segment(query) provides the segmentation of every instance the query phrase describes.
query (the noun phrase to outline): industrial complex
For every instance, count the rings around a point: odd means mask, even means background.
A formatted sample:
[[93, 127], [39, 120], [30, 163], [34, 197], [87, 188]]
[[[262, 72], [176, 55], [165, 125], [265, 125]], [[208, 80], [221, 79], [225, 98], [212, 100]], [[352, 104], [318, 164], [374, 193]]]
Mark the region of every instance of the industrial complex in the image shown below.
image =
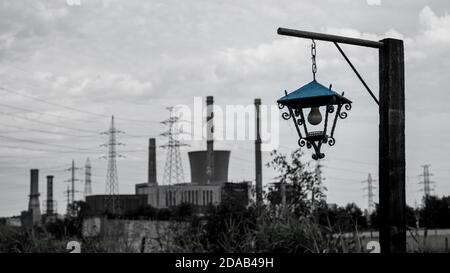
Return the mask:
[[[100, 216], [110, 213], [118, 215], [143, 207], [148, 206], [160, 209], [173, 207], [182, 204], [189, 204], [199, 209], [212, 205], [216, 205], [226, 202], [230, 202], [246, 206], [251, 202], [252, 181], [230, 182], [228, 178], [228, 171], [231, 150], [214, 150], [213, 105], [213, 96], [208, 96], [206, 100], [207, 110], [207, 149], [188, 152], [191, 176], [189, 182], [170, 179], [178, 171], [169, 168], [165, 169], [165, 177], [169, 175], [169, 181], [164, 183], [157, 182], [157, 164], [156, 151], [157, 147], [155, 138], [149, 138], [148, 157], [148, 178], [146, 182], [136, 184], [134, 194], [111, 194], [113, 193], [85, 195], [86, 206], [89, 216]], [[39, 196], [39, 170], [33, 169], [31, 173], [29, 203], [28, 210], [21, 213], [22, 225], [30, 226], [38, 224], [44, 221], [50, 221], [56, 217], [55, 203], [53, 197], [53, 176], [47, 176], [47, 199], [44, 203], [46, 207], [45, 213], [41, 214]], [[261, 143], [259, 131], [259, 113], [260, 99], [255, 99], [256, 126], [255, 157], [256, 161], [255, 174], [257, 199], [261, 199], [262, 185], [261, 176]], [[172, 127], [169, 131], [169, 143], [165, 146], [174, 149], [168, 152], [168, 160], [172, 160], [179, 150], [180, 143], [170, 135]], [[109, 131], [114, 136], [115, 129], [113, 122]], [[110, 160], [108, 166], [116, 164]], [[70, 204], [68, 203], [68, 216], [70, 213]], [[116, 205], [111, 207], [111, 202]], [[89, 175], [91, 170], [89, 164]], [[174, 121], [173, 117], [170, 121]]]

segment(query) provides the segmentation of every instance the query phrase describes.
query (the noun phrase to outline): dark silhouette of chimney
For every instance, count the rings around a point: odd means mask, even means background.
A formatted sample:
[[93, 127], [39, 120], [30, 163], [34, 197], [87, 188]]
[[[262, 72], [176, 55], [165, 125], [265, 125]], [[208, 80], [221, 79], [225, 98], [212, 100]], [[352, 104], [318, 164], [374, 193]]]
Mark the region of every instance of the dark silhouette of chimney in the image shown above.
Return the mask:
[[53, 191], [53, 180], [54, 176], [49, 175], [48, 177], [47, 175], [47, 189], [46, 212], [47, 215], [52, 215], [54, 214], [54, 210]]
[[149, 141], [149, 146], [148, 165], [148, 183], [152, 183], [157, 184], [157, 176], [156, 157], [156, 142], [155, 138], [150, 138]]
[[30, 212], [31, 216], [31, 223], [33, 224], [40, 223], [41, 221], [40, 203], [39, 198], [40, 194], [39, 193], [39, 170], [37, 169], [32, 169], [30, 172], [30, 189], [29, 202], [29, 206], [28, 211]]
[[260, 111], [261, 99], [258, 98], [254, 100], [255, 110], [256, 128], [255, 151], [255, 174], [256, 194], [256, 198], [257, 204], [261, 204], [262, 202], [262, 168], [261, 147], [260, 124]]
[[206, 119], [207, 125], [207, 166], [206, 172], [207, 176], [207, 184], [211, 184], [213, 183], [214, 173], [214, 132], [213, 117], [214, 119], [213, 102], [214, 104], [213, 96], [207, 96], [206, 101], [207, 111], [207, 115]]

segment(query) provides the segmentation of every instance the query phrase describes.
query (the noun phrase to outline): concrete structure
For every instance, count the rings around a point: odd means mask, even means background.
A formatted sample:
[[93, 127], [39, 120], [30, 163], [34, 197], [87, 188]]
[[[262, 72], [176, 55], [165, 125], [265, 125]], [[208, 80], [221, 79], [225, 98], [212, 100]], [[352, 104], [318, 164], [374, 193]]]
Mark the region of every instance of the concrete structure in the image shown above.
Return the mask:
[[188, 152], [189, 160], [190, 164], [191, 178], [191, 182], [196, 184], [203, 185], [208, 185], [208, 179], [210, 179], [209, 184], [219, 184], [223, 183], [228, 182], [228, 169], [229, 165], [230, 151], [221, 150], [223, 151], [213, 151], [214, 168], [214, 174], [212, 178], [208, 178], [207, 170], [208, 166], [208, 151], [196, 151]]
[[[205, 167], [206, 175], [206, 184], [212, 184], [214, 180], [215, 172], [215, 164], [214, 141], [214, 122], [213, 124], [214, 118], [214, 101], [212, 96], [208, 96], [206, 100], [207, 112], [206, 123], [207, 121], [207, 139], [206, 162], [206, 169]], [[192, 166], [191, 169], [192, 171]]]
[[40, 194], [39, 193], [39, 170], [37, 169], [33, 169], [31, 170], [30, 171], [30, 193], [29, 197], [28, 216], [31, 217], [30, 220], [30, 224], [34, 225], [36, 224], [40, 224], [41, 222], [41, 218], [40, 203], [39, 198]]
[[[129, 195], [116, 195], [116, 199], [117, 205], [121, 208], [120, 211], [116, 211], [115, 213], [120, 215], [138, 208], [147, 205], [147, 195], [131, 194]], [[108, 195], [92, 195], [86, 197], [87, 215], [94, 216], [103, 215], [106, 211], [108, 199], [107, 200]]]
[[155, 138], [150, 138], [149, 140], [149, 144], [148, 173], [148, 183], [157, 185], [157, 175], [156, 156], [156, 142]]
[[186, 183], [187, 184], [165, 185], [161, 186], [148, 184], [140, 184], [136, 185], [136, 194], [142, 195], [142, 194], [146, 195], [148, 204], [156, 208], [166, 208], [179, 205], [183, 203], [188, 203], [197, 206], [206, 206], [211, 204], [216, 205], [221, 202], [221, 192], [222, 188], [221, 185], [201, 185]]
[[55, 214], [55, 212], [54, 208], [55, 208], [54, 204], [53, 195], [53, 180], [54, 176], [49, 175], [48, 177], [47, 175], [47, 191], [46, 210], [46, 215], [51, 215]]

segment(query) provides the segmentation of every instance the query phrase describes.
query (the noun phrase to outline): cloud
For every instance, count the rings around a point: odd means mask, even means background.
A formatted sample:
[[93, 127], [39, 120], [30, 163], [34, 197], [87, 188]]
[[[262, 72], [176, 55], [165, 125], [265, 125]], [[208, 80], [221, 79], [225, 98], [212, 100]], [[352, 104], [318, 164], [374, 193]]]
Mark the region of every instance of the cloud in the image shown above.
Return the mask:
[[[440, 115], [439, 121], [450, 118], [447, 107], [449, 79], [446, 74], [450, 68], [448, 53], [450, 24], [448, 1], [385, 1], [375, 8], [365, 1], [255, 1], [205, 1], [201, 0], [185, 1], [136, 1], [100, 0], [82, 1], [80, 6], [69, 6], [64, 0], [30, 1], [6, 0], [0, 2], [0, 84], [26, 95], [100, 115], [77, 112], [12, 94], [3, 94], [1, 102], [45, 113], [38, 115], [0, 107], [0, 111], [10, 111], [21, 115], [97, 132], [107, 129], [111, 113], [124, 118], [150, 121], [146, 123], [117, 119], [117, 126], [131, 135], [140, 135], [144, 138], [120, 137], [129, 150], [145, 148], [147, 136], [157, 136], [164, 128], [157, 123], [167, 117], [166, 106], [191, 102], [194, 96], [214, 95], [218, 104], [250, 104], [255, 97], [261, 97], [264, 104], [272, 104], [287, 90], [294, 90], [311, 79], [310, 41], [276, 35], [276, 29], [281, 26], [374, 40], [390, 37], [404, 39], [406, 59], [407, 144], [410, 151], [407, 159], [409, 171], [414, 174], [421, 161], [432, 158], [438, 166], [447, 160], [442, 156], [433, 156], [440, 146], [438, 142], [428, 143], [430, 135], [449, 135], [448, 128], [425, 117], [431, 111]], [[355, 102], [349, 118], [338, 125], [337, 145], [326, 150], [330, 164], [360, 172], [373, 171], [370, 166], [332, 159], [340, 156], [376, 163], [378, 122], [376, 106], [332, 44], [317, 42], [318, 79], [325, 84], [331, 84]], [[7, 168], [23, 168], [57, 165], [75, 158], [79, 162], [84, 162], [86, 154], [56, 154], [0, 148], [1, 152], [11, 155], [27, 154], [26, 159], [17, 158], [1, 165], [24, 189], [17, 198], [25, 198], [28, 178], [26, 169], [23, 176], [16, 177]], [[342, 45], [346, 52], [374, 91], [378, 86], [378, 58], [376, 50]], [[0, 127], [1, 133], [23, 138], [28, 137], [59, 144], [78, 147], [97, 146], [106, 140], [100, 136], [76, 141], [66, 138]], [[132, 191], [135, 180], [143, 180], [134, 172], [147, 166], [145, 152], [130, 155], [139, 167], [123, 161], [121, 189]], [[237, 180], [253, 177], [252, 157], [243, 149], [235, 148], [231, 158], [241, 158], [239, 172], [230, 168], [230, 179]], [[332, 177], [355, 177], [355, 173], [340, 173], [326, 170], [332, 201], [346, 202], [349, 195], [360, 201], [359, 191], [344, 193], [333, 181]], [[69, 133], [75, 132], [31, 122], [0, 116], [0, 121], [25, 127]], [[295, 129], [281, 121], [280, 136], [285, 151], [296, 146]], [[231, 145], [248, 149], [249, 143], [217, 143], [219, 147], [227, 148]], [[269, 169], [264, 172], [265, 182], [275, 175]], [[93, 159], [94, 166], [104, 166], [105, 162]], [[23, 148], [32, 147], [39, 149], [43, 147], [23, 144]], [[194, 143], [192, 149], [205, 145]], [[371, 1], [375, 6], [382, 1]], [[185, 170], [190, 170], [184, 160]], [[96, 154], [104, 151], [97, 148]], [[61, 115], [57, 118], [48, 114]]]

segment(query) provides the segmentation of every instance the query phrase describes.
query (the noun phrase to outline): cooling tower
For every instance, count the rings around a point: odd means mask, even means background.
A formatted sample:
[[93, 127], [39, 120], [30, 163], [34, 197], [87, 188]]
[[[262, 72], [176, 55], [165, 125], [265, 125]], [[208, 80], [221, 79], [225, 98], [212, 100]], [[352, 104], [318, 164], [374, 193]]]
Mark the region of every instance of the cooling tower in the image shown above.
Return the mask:
[[[193, 152], [188, 152], [190, 164], [191, 176], [191, 182], [202, 185], [206, 185], [208, 180], [207, 173], [207, 151], [191, 151]], [[222, 183], [228, 182], [228, 169], [229, 163], [230, 151], [220, 150], [216, 150], [213, 155], [214, 163], [213, 184]]]

